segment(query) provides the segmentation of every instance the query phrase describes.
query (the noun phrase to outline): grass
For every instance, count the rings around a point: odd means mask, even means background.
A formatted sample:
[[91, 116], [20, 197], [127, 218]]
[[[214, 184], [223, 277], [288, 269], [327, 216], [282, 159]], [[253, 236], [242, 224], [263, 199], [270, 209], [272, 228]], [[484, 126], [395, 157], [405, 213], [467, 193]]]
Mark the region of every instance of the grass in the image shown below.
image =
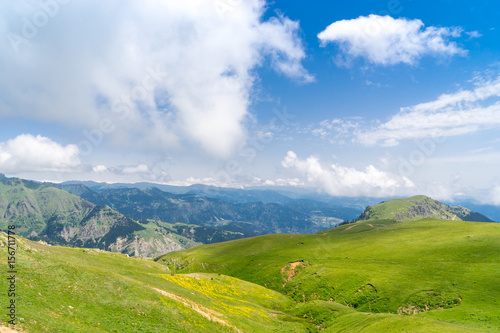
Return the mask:
[[[213, 274], [201, 274], [194, 276], [171, 276], [164, 266], [151, 260], [128, 258], [124, 255], [96, 250], [49, 246], [18, 238], [16, 304], [18, 320], [16, 328], [28, 332], [239, 332], [261, 332], [268, 331], [307, 332], [306, 324], [281, 311], [288, 308], [291, 302], [287, 297], [277, 292], [239, 279]], [[7, 280], [2, 278], [2, 289], [7, 290]], [[5, 293], [1, 300], [4, 305], [9, 301]], [[5, 244], [5, 234], [1, 233], [0, 240]], [[4, 326], [7, 321], [4, 315]]]
[[[500, 332], [500, 288], [497, 282], [499, 276], [500, 230], [498, 224], [432, 220], [409, 222], [396, 222], [389, 220], [375, 220], [346, 225], [311, 235], [270, 235], [201, 246], [159, 257], [157, 262], [98, 250], [50, 246], [18, 238], [16, 299], [18, 322], [15, 328], [28, 332], [315, 332], [319, 330], [329, 332]], [[6, 237], [1, 233], [0, 244], [5, 245]], [[7, 279], [3, 279], [3, 288], [7, 291]], [[3, 305], [9, 301], [4, 292]]]
[[[431, 331], [442, 324], [441, 331], [500, 331], [500, 287], [497, 282], [500, 271], [500, 224], [431, 220], [422, 220], [414, 222], [396, 222], [389, 220], [374, 220], [355, 223], [312, 235], [271, 235], [197, 247], [187, 250], [168, 254], [160, 259], [172, 269], [178, 268], [181, 273], [208, 272], [225, 274], [279, 291], [299, 303], [324, 302], [345, 306], [352, 311], [332, 320], [325, 320], [315, 323], [333, 331], [340, 331], [349, 327], [348, 331], [403, 331], [410, 328]], [[286, 281], [289, 275], [284, 273], [291, 262], [300, 262], [292, 279]], [[357, 330], [358, 320], [366, 324]]]

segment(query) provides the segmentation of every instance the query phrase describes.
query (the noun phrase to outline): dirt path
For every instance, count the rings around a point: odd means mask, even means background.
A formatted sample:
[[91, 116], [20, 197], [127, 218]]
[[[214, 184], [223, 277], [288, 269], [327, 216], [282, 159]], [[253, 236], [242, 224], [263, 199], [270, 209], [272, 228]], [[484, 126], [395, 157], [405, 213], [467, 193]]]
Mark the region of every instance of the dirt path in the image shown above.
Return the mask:
[[372, 228], [373, 228], [375, 227], [371, 224], [367, 224]]
[[233, 328], [236, 332], [242, 332], [235, 327], [219, 317], [223, 316], [223, 314], [208, 308], [202, 305], [185, 298], [179, 295], [173, 294], [163, 290], [154, 287], [150, 287], [154, 290], [164, 296], [168, 297], [173, 300], [183, 304], [185, 306], [190, 308], [209, 320], [217, 322], [229, 327]]
[[2, 327], [4, 326], [0, 327], [0, 333], [20, 333], [20, 332], [7, 327]]
[[350, 226], [344, 229], [343, 231], [344, 231], [348, 230], [357, 226], [358, 225], [354, 225]]

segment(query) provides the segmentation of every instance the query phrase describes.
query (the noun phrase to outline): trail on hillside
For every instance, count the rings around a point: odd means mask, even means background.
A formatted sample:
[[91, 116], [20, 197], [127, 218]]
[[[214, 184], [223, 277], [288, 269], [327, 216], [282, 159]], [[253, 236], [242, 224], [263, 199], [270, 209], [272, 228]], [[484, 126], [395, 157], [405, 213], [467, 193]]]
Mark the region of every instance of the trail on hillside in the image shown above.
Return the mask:
[[220, 313], [190, 300], [179, 295], [174, 294], [154, 287], [150, 287], [154, 290], [164, 296], [168, 297], [173, 300], [183, 304], [183, 305], [192, 309], [204, 317], [212, 321], [220, 323], [233, 329], [238, 332], [243, 333], [234, 326], [230, 324], [226, 321], [218, 317], [224, 316]]

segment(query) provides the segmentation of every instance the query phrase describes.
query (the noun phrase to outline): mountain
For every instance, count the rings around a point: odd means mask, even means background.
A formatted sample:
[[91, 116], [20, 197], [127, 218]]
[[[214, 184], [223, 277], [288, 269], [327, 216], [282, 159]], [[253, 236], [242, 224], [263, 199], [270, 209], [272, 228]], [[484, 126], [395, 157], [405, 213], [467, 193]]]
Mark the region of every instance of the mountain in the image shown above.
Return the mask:
[[187, 186], [179, 186], [165, 185], [153, 183], [116, 183], [112, 184], [80, 181], [70, 181], [57, 184], [49, 184], [67, 190], [74, 194], [72, 187], [80, 185], [95, 192], [99, 192], [112, 189], [143, 189], [156, 188], [162, 191], [174, 194], [188, 194], [217, 199], [233, 204], [261, 202], [264, 203], [276, 203], [286, 206], [293, 206], [305, 200], [316, 204], [321, 203], [325, 204], [331, 209], [335, 209], [338, 215], [337, 217], [346, 220], [351, 220], [357, 217], [367, 205], [376, 203], [374, 198], [365, 198], [333, 197], [323, 194], [319, 194], [314, 191], [303, 189], [297, 189], [290, 187], [250, 187], [242, 189], [234, 188], [227, 188], [198, 184]]
[[[14, 224], [18, 235], [55, 244], [108, 249], [133, 255], [154, 256], [171, 251], [184, 249], [199, 244], [195, 239], [194, 232], [184, 232], [184, 228], [191, 230], [192, 226], [184, 225], [162, 224], [158, 222], [145, 220], [140, 223], [104, 205], [97, 205], [62, 190], [38, 183], [15, 178], [9, 178], [3, 177], [0, 181], [0, 230], [6, 231], [8, 225]], [[209, 230], [212, 237], [217, 231]], [[185, 238], [182, 233], [191, 236]], [[241, 233], [236, 236], [242, 237]]]
[[165, 192], [155, 187], [151, 188], [120, 188], [94, 191], [80, 184], [51, 184], [79, 196], [95, 204], [108, 206], [127, 216], [137, 219], [150, 219], [159, 220], [170, 223], [185, 223], [242, 233], [246, 237], [271, 233], [311, 233], [330, 228], [343, 223], [345, 216], [356, 216], [360, 213], [356, 210], [340, 207], [334, 207], [324, 203], [307, 200], [290, 200], [289, 204], [254, 202], [235, 203], [212, 197], [192, 193], [176, 194]]
[[266, 203], [289, 203], [292, 199], [287, 196], [271, 190], [261, 189], [247, 189], [227, 188], [198, 184], [187, 186], [176, 186], [145, 182], [135, 183], [101, 183], [89, 181], [67, 181], [59, 184], [63, 186], [68, 185], [82, 185], [92, 190], [97, 192], [114, 189], [131, 189], [135, 188], [140, 189], [156, 188], [165, 192], [176, 194], [192, 194], [220, 199], [232, 203], [243, 203], [260, 201]]
[[367, 207], [358, 220], [387, 219], [402, 221], [412, 221], [424, 218], [431, 218], [445, 220], [462, 221], [495, 222], [484, 215], [472, 211], [466, 208], [459, 206], [450, 206], [437, 201], [425, 196], [421, 195], [403, 199], [392, 199], [373, 206]]
[[500, 205], [498, 206], [491, 205], [479, 203], [476, 202], [471, 200], [467, 200], [469, 201], [464, 201], [458, 202], [460, 205], [468, 208], [472, 210], [480, 212], [489, 218], [497, 222], [500, 222]]
[[[319, 330], [330, 332], [500, 332], [500, 287], [497, 280], [500, 269], [500, 224], [427, 219], [408, 222], [398, 222], [391, 218], [360, 221], [310, 235], [268, 235], [216, 244], [204, 245], [182, 251], [169, 253], [156, 259], [180, 276], [192, 276], [196, 274], [221, 274], [247, 281], [279, 292], [293, 300], [297, 304], [285, 312], [303, 318]], [[406, 210], [395, 207], [397, 211], [384, 213], [394, 216]]]
[[233, 203], [199, 194], [174, 194], [165, 192], [155, 188], [120, 188], [95, 191], [80, 183], [70, 184], [46, 184], [3, 176], [0, 181], [0, 228], [5, 231], [8, 223], [15, 223], [18, 227], [19, 235], [35, 240], [41, 240], [54, 244], [88, 247], [92, 247], [126, 253], [131, 255], [154, 256], [172, 251], [185, 249], [198, 244], [206, 244], [250, 237], [261, 234], [281, 232], [288, 233], [311, 233], [344, 223], [342, 219], [334, 216], [343, 216], [344, 211], [333, 208], [326, 204], [300, 200], [294, 200], [287, 206], [276, 203], [251, 202], [247, 203]]

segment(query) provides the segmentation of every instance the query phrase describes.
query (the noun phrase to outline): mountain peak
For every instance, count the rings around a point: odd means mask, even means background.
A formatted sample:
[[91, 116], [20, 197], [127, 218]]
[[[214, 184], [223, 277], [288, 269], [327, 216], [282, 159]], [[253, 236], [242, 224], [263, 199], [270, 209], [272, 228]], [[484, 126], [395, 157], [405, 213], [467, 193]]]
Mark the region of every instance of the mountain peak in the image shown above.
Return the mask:
[[463, 221], [492, 222], [492, 220], [481, 214], [472, 211], [466, 208], [459, 206], [450, 206], [423, 195], [417, 195], [408, 198], [398, 199], [392, 199], [373, 206], [368, 206], [358, 219], [359, 220], [384, 219], [390, 219], [398, 221], [413, 221], [425, 218], [431, 218], [445, 220]]

